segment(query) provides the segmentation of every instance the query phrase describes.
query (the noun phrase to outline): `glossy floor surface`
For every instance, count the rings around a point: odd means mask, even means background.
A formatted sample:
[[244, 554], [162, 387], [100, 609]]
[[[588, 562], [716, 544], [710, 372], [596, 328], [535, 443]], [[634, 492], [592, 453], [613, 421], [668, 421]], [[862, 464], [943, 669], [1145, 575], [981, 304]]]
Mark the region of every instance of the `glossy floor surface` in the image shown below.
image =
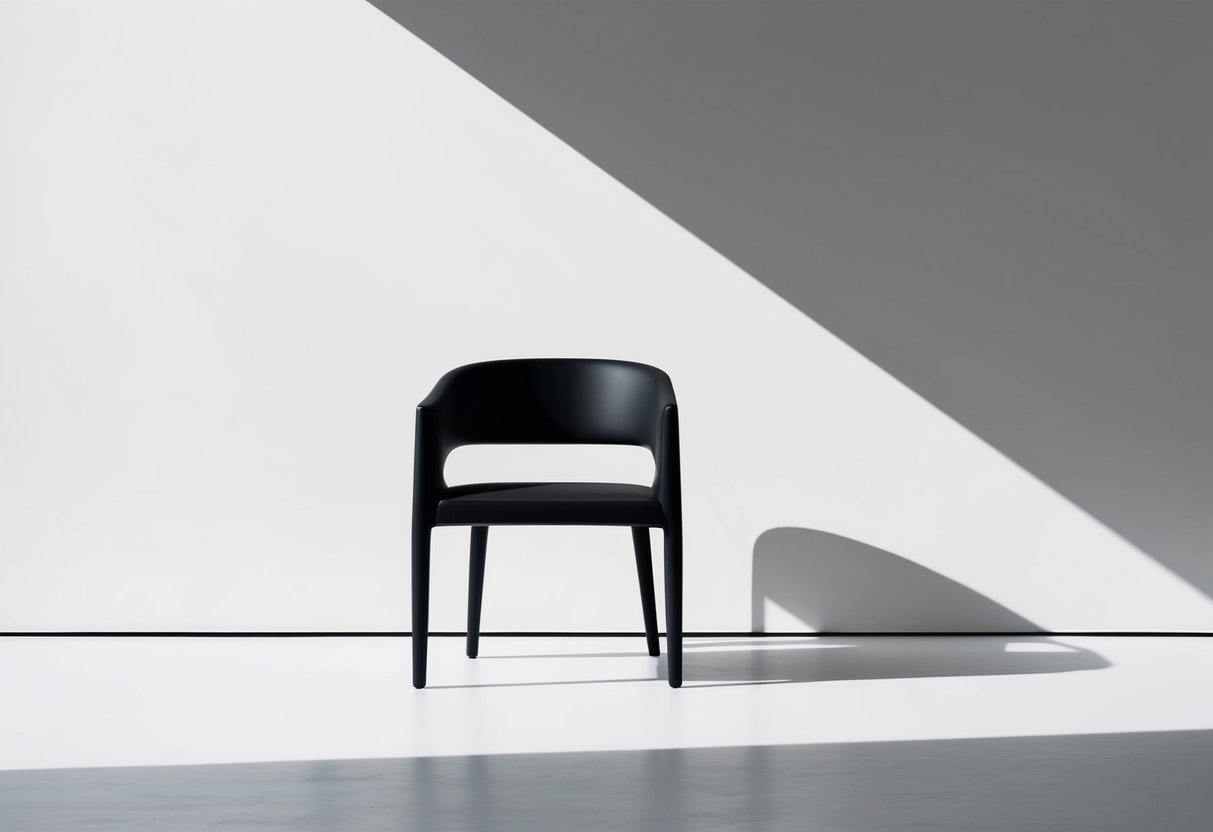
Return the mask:
[[113, 768], [0, 774], [0, 799], [5, 829], [44, 832], [111, 829], [165, 832], [284, 830], [496, 830], [838, 830], [1075, 830], [1140, 832], [1144, 830], [1208, 830], [1213, 819], [1213, 731], [1111, 735], [722, 748], [272, 763], [146, 768]]
[[19, 832], [74, 830], [545, 830], [549, 829], [728, 830], [1207, 830], [1213, 824], [1213, 715], [1206, 702], [1213, 671], [1213, 639], [886, 638], [694, 639], [687, 646], [687, 686], [676, 692], [663, 683], [661, 662], [645, 656], [642, 639], [484, 639], [481, 659], [465, 660], [458, 639], [434, 640], [430, 689], [415, 692], [408, 684], [408, 648], [404, 639], [0, 639], [0, 769], [0, 830]]

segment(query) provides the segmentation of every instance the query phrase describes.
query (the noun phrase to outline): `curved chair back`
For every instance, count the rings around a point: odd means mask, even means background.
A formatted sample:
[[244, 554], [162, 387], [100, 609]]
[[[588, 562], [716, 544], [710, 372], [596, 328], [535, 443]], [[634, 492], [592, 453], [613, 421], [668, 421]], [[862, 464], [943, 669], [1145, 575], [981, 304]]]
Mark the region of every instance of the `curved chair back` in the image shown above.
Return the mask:
[[675, 403], [672, 384], [666, 372], [645, 364], [605, 359], [517, 359], [470, 364], [447, 372], [421, 406], [436, 411], [443, 435], [442, 444], [448, 448], [466, 444], [551, 443], [612, 444], [638, 445], [653, 449], [658, 442], [664, 408]]

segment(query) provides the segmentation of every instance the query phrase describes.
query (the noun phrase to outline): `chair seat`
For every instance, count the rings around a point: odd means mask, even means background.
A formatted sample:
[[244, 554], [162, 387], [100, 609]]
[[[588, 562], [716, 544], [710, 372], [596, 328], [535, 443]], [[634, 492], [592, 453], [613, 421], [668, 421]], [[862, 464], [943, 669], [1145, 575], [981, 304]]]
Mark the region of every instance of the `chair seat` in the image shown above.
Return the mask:
[[629, 484], [605, 483], [556, 482], [552, 483], [480, 483], [447, 488], [447, 497], [438, 503], [436, 517], [437, 525], [575, 525], [580, 524], [603, 525], [662, 526], [662, 514], [660, 505], [651, 487]]

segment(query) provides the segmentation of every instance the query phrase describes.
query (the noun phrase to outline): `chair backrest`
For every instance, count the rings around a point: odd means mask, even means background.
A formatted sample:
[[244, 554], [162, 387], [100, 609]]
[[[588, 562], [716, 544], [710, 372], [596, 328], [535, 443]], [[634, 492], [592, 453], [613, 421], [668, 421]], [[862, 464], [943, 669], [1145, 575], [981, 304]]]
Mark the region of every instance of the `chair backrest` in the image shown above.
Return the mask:
[[660, 431], [663, 408], [675, 404], [673, 386], [666, 372], [641, 363], [600, 359], [519, 359], [478, 363], [460, 367], [444, 375], [422, 406], [436, 410], [445, 445], [526, 443], [628, 444], [654, 448]]

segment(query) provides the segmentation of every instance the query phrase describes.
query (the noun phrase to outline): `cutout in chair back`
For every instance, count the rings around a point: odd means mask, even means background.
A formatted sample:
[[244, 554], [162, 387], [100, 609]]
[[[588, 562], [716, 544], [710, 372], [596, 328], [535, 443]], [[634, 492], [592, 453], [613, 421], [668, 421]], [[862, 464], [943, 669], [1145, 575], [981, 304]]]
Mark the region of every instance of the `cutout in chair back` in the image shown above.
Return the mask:
[[619, 482], [649, 486], [654, 481], [655, 467], [652, 453], [644, 447], [621, 445], [470, 445], [457, 448], [449, 454], [444, 471], [445, 482], [450, 486], [487, 482]]

